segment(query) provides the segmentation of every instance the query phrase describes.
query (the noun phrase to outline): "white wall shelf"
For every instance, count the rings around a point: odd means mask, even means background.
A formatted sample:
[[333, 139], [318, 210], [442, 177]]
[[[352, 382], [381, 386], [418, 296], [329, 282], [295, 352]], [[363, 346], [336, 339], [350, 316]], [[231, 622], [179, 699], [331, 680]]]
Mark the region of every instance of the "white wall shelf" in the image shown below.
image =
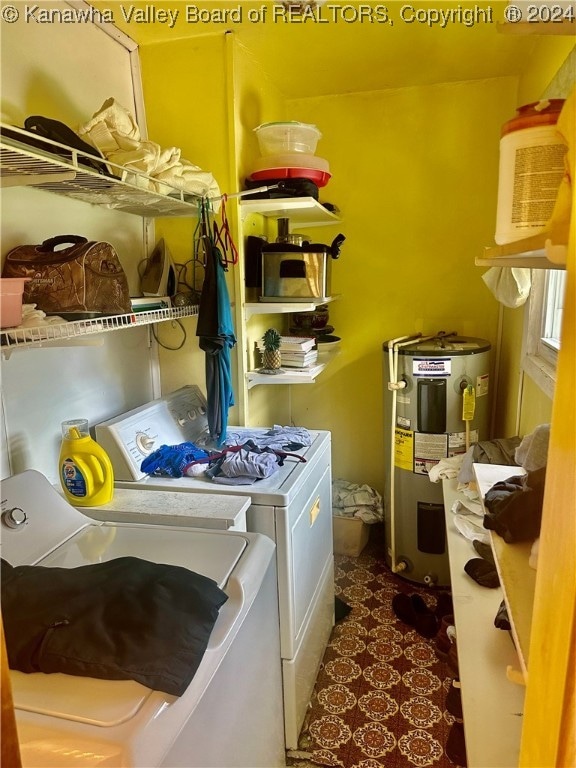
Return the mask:
[[327, 362], [315, 365], [308, 369], [294, 369], [284, 368], [281, 373], [273, 374], [264, 374], [257, 371], [249, 371], [247, 374], [248, 389], [261, 384], [269, 385], [276, 384], [280, 384], [284, 385], [289, 384], [309, 384], [314, 383], [318, 375], [326, 368]]
[[[198, 198], [170, 185], [140, 173], [127, 174], [126, 169], [106, 161], [107, 165], [118, 178], [112, 178], [92, 170], [83, 163], [84, 158], [94, 157], [51, 141], [34, 136], [34, 141], [45, 145], [45, 149], [36, 148], [14, 138], [19, 133], [23, 139], [30, 133], [14, 127], [0, 124], [1, 137], [0, 146], [0, 167], [2, 186], [31, 186], [56, 194], [88, 203], [145, 217], [195, 217], [198, 211]], [[69, 152], [69, 157], [63, 157], [55, 150], [63, 150]], [[10, 130], [10, 137], [5, 133]]]
[[114, 331], [187, 317], [198, 315], [198, 306], [187, 306], [162, 309], [89, 319], [43, 325], [36, 327], [25, 327], [5, 329], [0, 331], [0, 349], [6, 358], [15, 349], [35, 347], [62, 346], [81, 343], [83, 339], [107, 332]]
[[[491, 543], [512, 629], [511, 630], [518, 655], [520, 669], [526, 681], [528, 672], [529, 650], [536, 577], [536, 571], [528, 564], [532, 542], [521, 542], [508, 544], [497, 534], [491, 531]], [[524, 475], [523, 467], [483, 464], [473, 464], [482, 503], [486, 493], [495, 483], [513, 476]]]
[[273, 374], [264, 374], [257, 371], [249, 371], [246, 375], [248, 389], [261, 384], [267, 385], [278, 384], [310, 384], [315, 383], [316, 378], [320, 375], [340, 352], [339, 348], [331, 351], [320, 352], [316, 364], [305, 370], [301, 370], [294, 368], [282, 368], [283, 373]]
[[467, 756], [468, 768], [516, 768], [518, 764], [524, 702], [525, 688], [510, 681], [506, 675], [507, 668], [517, 666], [518, 658], [509, 632], [494, 627], [494, 620], [503, 597], [502, 588], [491, 589], [478, 585], [464, 570], [465, 563], [478, 556], [470, 541], [463, 536], [454, 525], [454, 514], [450, 511], [454, 502], [465, 498], [455, 480], [443, 480], [443, 488], [450, 567], [452, 596], [454, 609]]
[[296, 225], [303, 225], [309, 227], [330, 225], [339, 223], [341, 219], [334, 213], [330, 211], [315, 199], [310, 197], [262, 199], [252, 200], [241, 200], [240, 205], [241, 215], [243, 219], [249, 214], [258, 213], [271, 218], [290, 218], [291, 224]]
[[339, 296], [334, 296], [330, 297], [325, 297], [302, 302], [278, 301], [279, 302], [265, 301], [245, 304], [244, 308], [246, 320], [249, 320], [253, 315], [268, 314], [281, 314], [313, 311], [318, 307], [331, 302], [339, 298]]

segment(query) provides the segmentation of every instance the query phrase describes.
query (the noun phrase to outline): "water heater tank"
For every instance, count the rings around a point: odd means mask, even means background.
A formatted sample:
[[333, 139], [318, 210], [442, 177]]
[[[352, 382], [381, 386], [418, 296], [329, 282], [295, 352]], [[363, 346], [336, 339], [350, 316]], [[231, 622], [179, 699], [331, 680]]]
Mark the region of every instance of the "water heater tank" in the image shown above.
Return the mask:
[[[386, 562], [390, 566], [401, 564], [399, 573], [409, 581], [447, 587], [450, 583], [442, 484], [429, 481], [428, 473], [440, 460], [466, 452], [467, 441], [471, 444], [489, 438], [489, 342], [478, 337], [440, 336], [398, 346], [396, 381], [405, 383], [403, 387], [396, 390], [395, 417], [392, 425], [393, 393], [387, 386], [385, 392], [385, 436], [387, 479], [385, 511], [386, 535]], [[472, 403], [474, 409], [472, 420], [463, 421], [463, 398], [467, 390], [467, 404]], [[389, 359], [389, 342], [384, 342], [385, 381], [390, 381]], [[394, 532], [394, 549], [392, 545], [392, 528]], [[393, 550], [396, 558], [392, 564]]]

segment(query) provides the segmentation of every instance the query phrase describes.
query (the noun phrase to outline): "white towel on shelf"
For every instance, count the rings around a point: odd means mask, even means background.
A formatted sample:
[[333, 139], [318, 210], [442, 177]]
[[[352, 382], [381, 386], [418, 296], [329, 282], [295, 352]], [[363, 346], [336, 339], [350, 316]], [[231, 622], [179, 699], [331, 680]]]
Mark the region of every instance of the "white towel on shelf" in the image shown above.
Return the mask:
[[[109, 161], [134, 172], [126, 177], [127, 182], [167, 195], [175, 188], [200, 197], [219, 198], [220, 189], [212, 174], [181, 158], [181, 150], [175, 147], [163, 148], [155, 142], [141, 139], [140, 131], [134, 119], [127, 109], [110, 97], [87, 123], [79, 127], [78, 132], [81, 137], [98, 149]], [[143, 178], [137, 174], [144, 174], [152, 179]], [[215, 200], [215, 210], [219, 206]]]

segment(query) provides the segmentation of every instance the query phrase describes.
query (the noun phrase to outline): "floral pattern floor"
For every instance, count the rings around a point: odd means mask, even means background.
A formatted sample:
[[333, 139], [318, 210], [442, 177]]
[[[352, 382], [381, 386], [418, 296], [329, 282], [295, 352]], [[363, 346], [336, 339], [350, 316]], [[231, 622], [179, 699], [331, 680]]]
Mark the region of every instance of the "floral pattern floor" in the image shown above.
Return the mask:
[[336, 622], [323, 661], [300, 737], [298, 750], [288, 754], [287, 764], [296, 768], [311, 766], [338, 766], [342, 768], [420, 768], [455, 768], [445, 752], [445, 745], [454, 718], [445, 708], [445, 701], [452, 679], [448, 665], [437, 658], [434, 639], [428, 640], [395, 617], [391, 606], [392, 598], [399, 592], [421, 595], [429, 608], [435, 609], [438, 591], [414, 584], [392, 574], [383, 561], [380, 537], [372, 535], [372, 540], [358, 558], [335, 555], [336, 594], [353, 610], [343, 619]]

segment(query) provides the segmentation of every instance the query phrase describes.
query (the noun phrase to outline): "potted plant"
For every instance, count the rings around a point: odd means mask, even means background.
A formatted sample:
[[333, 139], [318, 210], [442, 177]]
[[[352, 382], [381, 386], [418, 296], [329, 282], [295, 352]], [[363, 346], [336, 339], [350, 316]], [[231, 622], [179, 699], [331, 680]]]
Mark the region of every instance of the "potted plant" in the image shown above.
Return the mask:
[[276, 370], [280, 368], [281, 364], [281, 356], [280, 349], [281, 337], [278, 331], [273, 328], [269, 328], [264, 334], [262, 338], [263, 345], [262, 358], [262, 362], [264, 370]]

